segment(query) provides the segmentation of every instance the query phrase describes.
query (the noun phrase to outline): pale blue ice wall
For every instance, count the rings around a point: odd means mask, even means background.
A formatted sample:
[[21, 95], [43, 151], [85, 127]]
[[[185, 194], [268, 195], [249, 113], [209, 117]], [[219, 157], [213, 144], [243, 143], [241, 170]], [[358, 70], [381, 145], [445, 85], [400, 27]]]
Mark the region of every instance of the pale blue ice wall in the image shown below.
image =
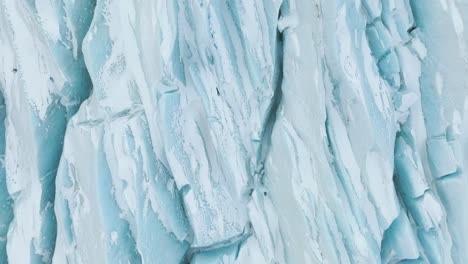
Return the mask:
[[12, 205], [12, 201], [11, 197], [8, 192], [6, 180], [6, 174], [4, 161], [5, 153], [5, 127], [4, 123], [6, 115], [6, 108], [4, 100], [3, 95], [1, 97], [0, 116], [0, 120], [3, 120], [0, 124], [0, 154], [3, 161], [0, 168], [0, 233], [0, 259], [5, 260], [7, 259], [6, 244], [7, 240], [7, 236], [10, 223], [13, 217]]
[[466, 35], [468, 4], [461, 0], [220, 0], [0, 0], [0, 120], [5, 120], [0, 127], [0, 263], [468, 263], [468, 184], [466, 176], [468, 127], [467, 108], [468, 63]]
[[[89, 1], [11, 1], [0, 1], [0, 8], [1, 86], [5, 101], [6, 117], [2, 131], [6, 138], [6, 148], [3, 148], [2, 167], [6, 168], [6, 177], [7, 193], [2, 183], [2, 203], [0, 214], [2, 225], [1, 262], [5, 264], [7, 256], [11, 263], [51, 263], [55, 247], [57, 223], [54, 210], [55, 192], [55, 178], [62, 151], [64, 134], [68, 119], [77, 111], [81, 102], [88, 97], [91, 85], [81, 50], [82, 40], [87, 31], [94, 9], [94, 3]], [[9, 204], [8, 199], [12, 199], [12, 213]], [[3, 236], [4, 230], [8, 230], [7, 236]]]
[[[437, 99], [445, 94], [463, 101], [467, 92], [460, 92], [466, 84], [466, 64], [454, 65], [457, 59], [447, 63], [437, 57], [437, 52], [460, 57], [467, 43], [454, 41], [450, 52], [445, 52], [446, 47], [440, 38], [433, 38], [438, 44], [431, 53], [431, 47], [424, 42], [424, 36], [457, 29], [452, 23], [453, 11], [464, 7], [458, 3], [451, 3], [453, 10], [444, 14], [448, 25], [444, 27], [434, 25], [428, 29], [420, 25], [416, 3], [405, 1], [369, 1], [361, 4], [351, 1], [323, 2], [311, 22], [321, 34], [314, 34], [308, 39], [303, 37], [310, 29], [300, 22], [289, 38], [300, 44], [294, 46], [295, 53], [300, 55], [290, 63], [296, 70], [284, 77], [282, 105], [279, 110], [281, 117], [276, 122], [270, 159], [265, 172], [273, 203], [288, 210], [286, 214], [280, 214], [280, 229], [293, 244], [284, 248], [293, 263], [301, 263], [311, 259], [316, 262], [346, 263], [350, 262], [391, 263], [407, 260], [424, 263], [464, 263], [465, 247], [465, 226], [464, 192], [454, 192], [465, 184], [466, 179], [461, 175], [449, 202], [445, 201], [440, 191], [437, 170], [462, 170], [464, 157], [455, 158], [455, 151], [445, 139], [437, 146], [431, 145], [432, 123], [438, 119], [432, 113], [446, 111], [433, 104], [426, 106], [425, 98]], [[432, 84], [425, 83], [425, 63], [458, 69], [459, 75], [450, 77], [461, 87], [445, 87], [439, 96], [429, 95]], [[301, 62], [311, 42], [315, 42], [317, 49], [314, 62]], [[443, 11], [439, 3], [425, 1], [419, 4], [431, 10]], [[464, 106], [458, 106], [459, 118], [463, 121]], [[458, 138], [466, 136], [458, 125]], [[440, 121], [440, 125], [447, 126], [452, 120]], [[431, 148], [437, 153], [438, 157], [431, 156]], [[291, 148], [293, 155], [283, 156]], [[285, 165], [277, 166], [280, 159]], [[282, 175], [292, 175], [292, 180]], [[305, 12], [301, 6], [298, 13]]]

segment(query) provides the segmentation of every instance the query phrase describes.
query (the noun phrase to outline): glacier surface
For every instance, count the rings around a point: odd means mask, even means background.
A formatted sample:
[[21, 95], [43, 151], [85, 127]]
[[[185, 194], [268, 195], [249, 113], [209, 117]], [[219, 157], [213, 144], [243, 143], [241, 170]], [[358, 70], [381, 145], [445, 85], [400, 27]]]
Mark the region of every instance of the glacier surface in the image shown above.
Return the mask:
[[0, 0], [0, 237], [0, 263], [98, 263], [344, 263], [468, 263], [468, 131], [468, 0], [47, 0]]

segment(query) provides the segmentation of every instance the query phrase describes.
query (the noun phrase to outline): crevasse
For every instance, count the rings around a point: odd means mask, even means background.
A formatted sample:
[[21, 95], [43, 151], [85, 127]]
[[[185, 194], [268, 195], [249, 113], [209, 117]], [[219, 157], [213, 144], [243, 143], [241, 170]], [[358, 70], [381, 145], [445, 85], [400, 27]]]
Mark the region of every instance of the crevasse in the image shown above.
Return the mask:
[[468, 179], [464, 171], [468, 164], [467, 108], [468, 63], [466, 34], [468, 5], [464, 0], [339, 0], [335, 1], [305, 0], [0, 0], [0, 92], [0, 219], [0, 263], [456, 263], [468, 263], [468, 212], [464, 203], [468, 198]]

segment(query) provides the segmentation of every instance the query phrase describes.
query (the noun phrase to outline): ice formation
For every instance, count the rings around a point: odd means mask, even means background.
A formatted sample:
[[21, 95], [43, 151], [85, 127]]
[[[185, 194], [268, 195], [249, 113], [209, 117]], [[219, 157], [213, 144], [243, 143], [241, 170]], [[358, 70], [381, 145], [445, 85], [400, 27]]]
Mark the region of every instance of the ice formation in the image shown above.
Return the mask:
[[112, 263], [259, 263], [468, 263], [468, 163], [468, 33], [468, 0], [0, 0], [0, 202], [0, 263]]

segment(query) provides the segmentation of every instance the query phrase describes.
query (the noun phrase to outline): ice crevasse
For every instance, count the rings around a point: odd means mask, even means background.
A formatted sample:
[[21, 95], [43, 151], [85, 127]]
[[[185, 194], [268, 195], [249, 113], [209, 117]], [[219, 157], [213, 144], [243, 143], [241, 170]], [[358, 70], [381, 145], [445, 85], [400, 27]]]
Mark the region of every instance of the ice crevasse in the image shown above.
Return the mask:
[[442, 263], [468, 263], [468, 91], [468, 0], [57, 0], [0, 0], [0, 259], [0, 263], [148, 263]]

